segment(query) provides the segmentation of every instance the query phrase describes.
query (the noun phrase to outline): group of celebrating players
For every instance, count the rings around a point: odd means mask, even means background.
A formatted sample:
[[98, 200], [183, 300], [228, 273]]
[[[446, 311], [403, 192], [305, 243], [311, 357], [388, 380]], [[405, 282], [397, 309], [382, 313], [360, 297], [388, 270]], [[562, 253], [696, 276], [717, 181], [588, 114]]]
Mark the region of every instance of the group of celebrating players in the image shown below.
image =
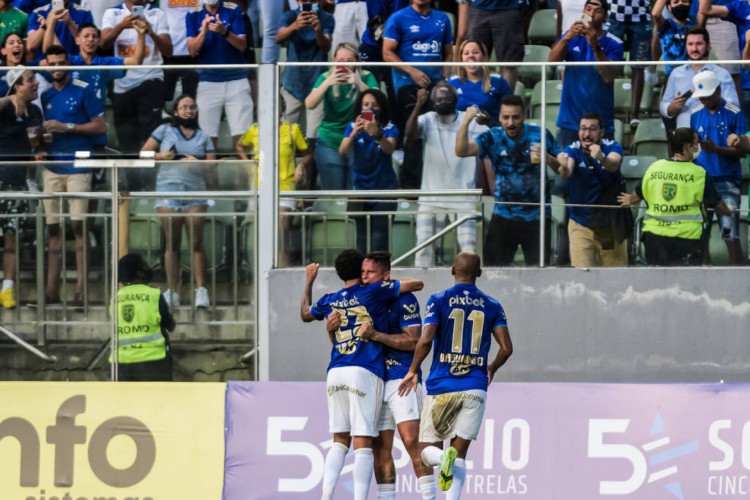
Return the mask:
[[[513, 350], [505, 313], [500, 303], [476, 287], [476, 280], [481, 274], [480, 257], [471, 251], [458, 254], [451, 270], [455, 281], [454, 286], [429, 296], [422, 324], [419, 303], [413, 293], [423, 289], [423, 282], [411, 279], [391, 280], [390, 255], [386, 252], [373, 252], [365, 256], [356, 250], [345, 250], [336, 257], [335, 269], [344, 286], [341, 290], [324, 295], [313, 304], [312, 293], [320, 265], [313, 263], [306, 266], [306, 283], [301, 305], [302, 321], [325, 320], [332, 347], [326, 382], [330, 432], [333, 436], [333, 443], [325, 459], [322, 500], [331, 499], [350, 446], [354, 448], [354, 499], [366, 499], [374, 469], [379, 499], [394, 499], [396, 494], [396, 473], [391, 451], [396, 427], [412, 461], [422, 499], [435, 499], [437, 486], [446, 493], [446, 499], [459, 499], [466, 476], [465, 458], [471, 441], [477, 438], [482, 423], [488, 386], [497, 370], [508, 360]], [[420, 366], [435, 344], [429, 376], [424, 380], [427, 394], [423, 405]], [[493, 337], [499, 345], [499, 350], [491, 363], [488, 358]], [[433, 471], [439, 465], [437, 485]], [[444, 440], [450, 440], [450, 446], [443, 450]]]

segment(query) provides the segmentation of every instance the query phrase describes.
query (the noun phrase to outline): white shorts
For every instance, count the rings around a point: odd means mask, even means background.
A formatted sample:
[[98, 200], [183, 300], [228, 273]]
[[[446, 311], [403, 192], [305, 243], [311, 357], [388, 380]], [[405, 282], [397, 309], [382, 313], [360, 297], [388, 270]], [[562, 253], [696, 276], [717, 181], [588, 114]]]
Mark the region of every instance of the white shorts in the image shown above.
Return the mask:
[[377, 424], [383, 397], [383, 380], [371, 372], [361, 367], [351, 366], [333, 368], [327, 372], [327, 397], [329, 416], [329, 431], [333, 433], [348, 432], [352, 436], [369, 436], [374, 437], [378, 436]]
[[422, 411], [422, 403], [423, 397], [421, 384], [418, 385], [416, 391], [411, 391], [407, 396], [401, 397], [398, 393], [398, 389], [401, 379], [396, 380], [391, 380], [385, 383], [384, 396], [378, 426], [378, 430], [395, 430], [397, 425], [403, 422], [413, 420], [418, 420]]
[[250, 85], [246, 78], [224, 82], [211, 82], [201, 81], [198, 86], [196, 100], [199, 112], [198, 116], [200, 128], [212, 138], [218, 137], [222, 113], [226, 113], [227, 120], [232, 136], [237, 136], [242, 134], [252, 125], [254, 104], [250, 92]]
[[433, 396], [427, 395], [421, 419], [419, 442], [432, 443], [440, 442], [457, 436], [467, 440], [475, 440], [478, 435], [484, 415], [486, 399], [486, 390], [471, 390], [466, 391], [447, 393]]

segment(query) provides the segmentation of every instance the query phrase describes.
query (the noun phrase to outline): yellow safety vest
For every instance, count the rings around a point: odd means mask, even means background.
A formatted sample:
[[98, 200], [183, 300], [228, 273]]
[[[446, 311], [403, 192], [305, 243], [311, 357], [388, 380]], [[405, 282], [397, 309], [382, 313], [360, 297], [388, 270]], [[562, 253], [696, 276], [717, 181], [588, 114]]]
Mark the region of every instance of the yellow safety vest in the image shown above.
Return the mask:
[[160, 322], [159, 303], [161, 292], [157, 289], [141, 284], [123, 286], [118, 292], [118, 363], [128, 364], [160, 360], [166, 358], [166, 342], [161, 330]]
[[666, 237], [676, 237], [688, 239], [699, 239], [702, 232], [704, 218], [702, 204], [707, 171], [694, 163], [669, 160], [659, 160], [648, 168], [642, 180], [642, 192], [648, 206], [644, 219], [643, 231]]

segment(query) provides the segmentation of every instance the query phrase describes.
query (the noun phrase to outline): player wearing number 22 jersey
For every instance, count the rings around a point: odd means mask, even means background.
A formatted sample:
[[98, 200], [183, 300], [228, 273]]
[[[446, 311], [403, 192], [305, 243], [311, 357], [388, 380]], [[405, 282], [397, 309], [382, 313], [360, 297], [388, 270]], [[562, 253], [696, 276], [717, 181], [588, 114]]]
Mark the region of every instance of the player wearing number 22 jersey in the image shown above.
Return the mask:
[[400, 282], [383, 282], [367, 285], [357, 284], [323, 296], [312, 306], [310, 312], [317, 320], [322, 320], [333, 311], [339, 312], [341, 319], [341, 326], [335, 336], [328, 369], [344, 366], [358, 366], [366, 369], [382, 379], [385, 377], [385, 367], [383, 359], [383, 343], [363, 341], [357, 334], [359, 326], [365, 321], [371, 321], [377, 331], [388, 331], [388, 304], [399, 297]]
[[362, 323], [371, 322], [378, 331], [387, 331], [388, 325], [387, 305], [402, 293], [420, 290], [424, 284], [415, 280], [370, 283], [364, 286], [360, 282], [363, 256], [355, 250], [344, 250], [335, 260], [337, 275], [344, 281], [344, 289], [326, 295], [310, 306], [313, 284], [318, 272], [318, 264], [311, 264], [306, 267], [307, 279], [301, 307], [302, 321], [323, 320], [334, 311], [338, 313], [340, 325], [331, 338], [333, 344], [326, 382], [329, 417], [329, 429], [333, 436], [333, 443], [325, 459], [321, 499], [330, 500], [344, 464], [344, 459], [352, 441], [354, 449], [354, 499], [366, 499], [373, 471], [372, 440], [378, 435], [377, 424], [381, 406], [385, 371], [382, 344], [361, 338], [360, 331]]

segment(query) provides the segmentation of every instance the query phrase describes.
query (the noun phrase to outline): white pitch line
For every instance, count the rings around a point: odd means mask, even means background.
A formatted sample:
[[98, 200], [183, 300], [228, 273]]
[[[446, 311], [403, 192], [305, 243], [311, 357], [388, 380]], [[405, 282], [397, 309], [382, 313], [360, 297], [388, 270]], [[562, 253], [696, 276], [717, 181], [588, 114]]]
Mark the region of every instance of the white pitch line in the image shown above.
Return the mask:
[[672, 475], [677, 474], [678, 470], [676, 466], [673, 466], [668, 468], [655, 472], [649, 475], [648, 483], [651, 483]]
[[642, 447], [645, 451], [651, 451], [666, 445], [670, 443], [671, 441], [669, 437], [665, 437], [648, 443], [643, 444]]

